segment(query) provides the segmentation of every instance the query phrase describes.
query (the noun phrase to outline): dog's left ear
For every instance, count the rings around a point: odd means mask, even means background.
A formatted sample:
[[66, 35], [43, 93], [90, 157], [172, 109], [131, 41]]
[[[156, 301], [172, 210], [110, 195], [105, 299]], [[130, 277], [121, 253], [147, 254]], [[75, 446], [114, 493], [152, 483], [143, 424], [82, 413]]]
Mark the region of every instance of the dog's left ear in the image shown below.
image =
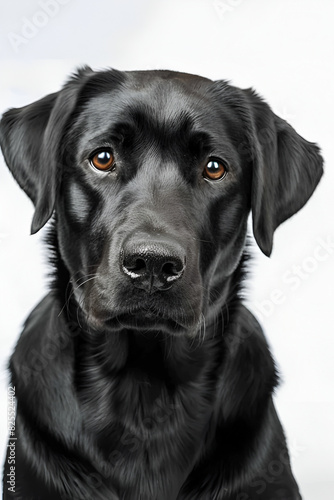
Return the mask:
[[251, 150], [253, 167], [252, 194], [253, 233], [258, 244], [265, 255], [270, 256], [273, 244], [273, 235], [276, 228], [303, 207], [314, 191], [323, 173], [323, 162], [318, 146], [305, 140], [284, 120], [275, 115], [266, 103], [251, 90], [245, 90], [245, 92], [252, 117], [252, 131], [248, 130], [248, 140], [252, 143]]
[[61, 159], [59, 150], [67, 122], [76, 105], [78, 93], [93, 71], [86, 66], [70, 79], [61, 91], [47, 96], [40, 100], [22, 108], [11, 109], [4, 114], [0, 123], [0, 144], [6, 162], [14, 177], [20, 186], [30, 198], [36, 207], [31, 227], [32, 235], [42, 228], [51, 216], [54, 208], [59, 184], [61, 177]]

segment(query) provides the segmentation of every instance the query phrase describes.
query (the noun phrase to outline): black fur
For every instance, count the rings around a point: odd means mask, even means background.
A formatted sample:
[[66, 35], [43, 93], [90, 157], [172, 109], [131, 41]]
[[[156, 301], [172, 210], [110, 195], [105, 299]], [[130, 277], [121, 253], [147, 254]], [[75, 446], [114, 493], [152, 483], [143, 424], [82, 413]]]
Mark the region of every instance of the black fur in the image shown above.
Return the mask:
[[[317, 146], [302, 139], [285, 121], [276, 116], [252, 90], [240, 90], [223, 81], [213, 82], [202, 77], [165, 71], [129, 72], [108, 71], [96, 72], [84, 67], [66, 83], [62, 90], [24, 108], [10, 110], [1, 118], [1, 148], [11, 172], [36, 206], [31, 232], [37, 232], [54, 213], [47, 238], [55, 274], [50, 292], [29, 316], [9, 364], [17, 399], [15, 455], [15, 493], [8, 490], [9, 453], [5, 462], [4, 499], [241, 500], [296, 500], [301, 498], [291, 471], [284, 435], [271, 400], [278, 376], [260, 325], [242, 303], [242, 284], [248, 255], [246, 249], [247, 218], [252, 209], [254, 237], [266, 256], [271, 253], [275, 228], [305, 205], [322, 176], [322, 160]], [[113, 154], [114, 164], [109, 172], [96, 171], [90, 161], [101, 148]], [[227, 168], [227, 175], [218, 181], [202, 177], [211, 158]]]

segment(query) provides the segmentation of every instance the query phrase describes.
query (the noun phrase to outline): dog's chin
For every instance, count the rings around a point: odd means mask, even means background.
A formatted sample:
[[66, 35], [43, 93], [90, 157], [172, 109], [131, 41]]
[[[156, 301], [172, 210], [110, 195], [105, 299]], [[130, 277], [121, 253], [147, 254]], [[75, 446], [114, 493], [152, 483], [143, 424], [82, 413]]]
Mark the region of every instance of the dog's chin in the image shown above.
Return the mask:
[[161, 319], [152, 315], [122, 314], [110, 319], [106, 323], [108, 329], [115, 330], [128, 330], [146, 332], [157, 332], [166, 333], [170, 335], [184, 335], [188, 334], [188, 328], [171, 319]]
[[145, 333], [161, 333], [173, 336], [180, 336], [195, 337], [201, 327], [200, 320], [185, 321], [181, 322], [172, 318], [165, 318], [148, 311], [137, 311], [135, 312], [120, 312], [112, 315], [94, 313], [85, 315], [88, 326], [99, 332], [122, 332], [133, 331]]

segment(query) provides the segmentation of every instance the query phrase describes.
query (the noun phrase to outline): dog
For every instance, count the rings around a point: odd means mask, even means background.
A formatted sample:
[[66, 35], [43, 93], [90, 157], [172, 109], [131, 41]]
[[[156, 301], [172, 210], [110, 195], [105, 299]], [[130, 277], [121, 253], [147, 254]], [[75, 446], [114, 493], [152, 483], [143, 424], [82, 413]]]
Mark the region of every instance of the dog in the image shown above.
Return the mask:
[[16, 399], [16, 421], [10, 436], [4, 471], [4, 499], [52, 500], [296, 500], [301, 498], [290, 464], [285, 437], [271, 398], [279, 377], [259, 322], [243, 304], [243, 285], [250, 256], [247, 222], [251, 211], [255, 241], [265, 255], [271, 256], [274, 230], [306, 204], [323, 174], [320, 147], [303, 139], [251, 89], [239, 89], [224, 81], [213, 81], [199, 76], [163, 70], [123, 72], [111, 69], [97, 72], [84, 66], [69, 78], [61, 90], [25, 107], [5, 112], [0, 127], [2, 152], [10, 172], [35, 205], [31, 232], [36, 233], [49, 221], [46, 238], [53, 270], [51, 290], [28, 317], [9, 364], [11, 380]]

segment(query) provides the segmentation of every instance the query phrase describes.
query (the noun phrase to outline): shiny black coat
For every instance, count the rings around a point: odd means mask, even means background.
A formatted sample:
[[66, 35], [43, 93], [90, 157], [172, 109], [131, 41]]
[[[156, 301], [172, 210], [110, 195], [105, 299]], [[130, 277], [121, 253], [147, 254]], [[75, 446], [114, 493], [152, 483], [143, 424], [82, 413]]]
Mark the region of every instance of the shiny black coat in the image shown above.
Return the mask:
[[[271, 255], [274, 229], [307, 202], [322, 175], [322, 160], [317, 146], [304, 140], [251, 90], [240, 90], [222, 81], [215, 82], [196, 76], [165, 71], [125, 72], [110, 70], [96, 73], [84, 67], [60, 91], [26, 107], [7, 111], [1, 122], [1, 147], [9, 169], [36, 206], [31, 232], [36, 232], [52, 217], [47, 238], [54, 278], [50, 292], [30, 315], [10, 361], [10, 373], [17, 395], [15, 493], [8, 492], [9, 457], [5, 462], [4, 490], [6, 499], [239, 500], [296, 500], [301, 497], [291, 471], [285, 439], [271, 399], [278, 376], [260, 325], [242, 303], [242, 284], [248, 257], [246, 249], [248, 215], [252, 211], [254, 237], [263, 253]], [[111, 158], [108, 168], [99, 165]]]

